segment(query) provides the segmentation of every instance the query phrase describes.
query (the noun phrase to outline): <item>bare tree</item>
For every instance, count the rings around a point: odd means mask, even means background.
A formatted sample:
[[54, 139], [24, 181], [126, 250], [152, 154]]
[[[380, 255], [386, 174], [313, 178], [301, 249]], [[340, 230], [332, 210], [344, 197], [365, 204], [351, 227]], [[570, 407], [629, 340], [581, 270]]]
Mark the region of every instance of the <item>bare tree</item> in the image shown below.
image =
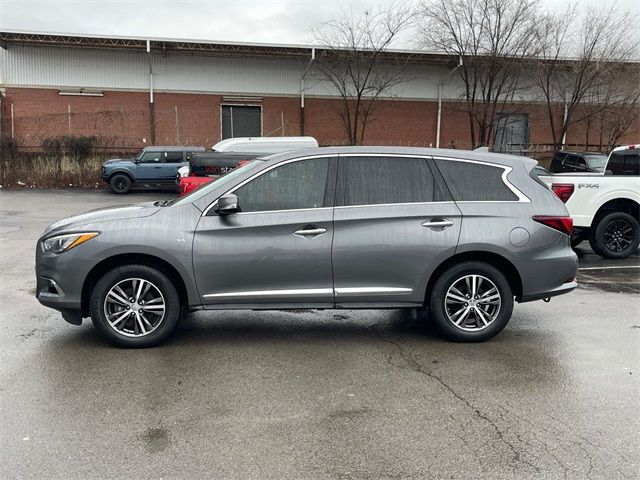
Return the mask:
[[474, 147], [490, 145], [497, 113], [515, 113], [519, 107], [515, 101], [524, 88], [522, 70], [534, 53], [534, 28], [537, 9], [535, 0], [430, 0], [422, 4], [421, 13], [422, 21], [419, 27], [421, 41], [425, 47], [446, 53], [462, 61], [457, 71], [464, 86], [463, 99], [469, 123], [471, 142]]
[[567, 132], [571, 126], [581, 122], [592, 124], [595, 118], [606, 116], [608, 110], [625, 109], [630, 101], [637, 103], [639, 85], [629, 78], [628, 62], [633, 58], [635, 47], [630, 39], [631, 22], [618, 16], [615, 6], [605, 11], [594, 9], [587, 10], [581, 22], [576, 7], [572, 6], [565, 12], [541, 16], [536, 31], [536, 40], [540, 46], [535, 78], [546, 108], [552, 139], [556, 149], [561, 148], [565, 142]]
[[388, 51], [393, 43], [412, 20], [413, 14], [411, 10], [398, 4], [392, 4], [388, 9], [367, 12], [358, 18], [346, 13], [324, 24], [314, 32], [316, 42], [324, 45], [316, 62], [321, 78], [327, 81], [337, 92], [340, 98], [339, 113], [349, 145], [357, 145], [363, 143], [368, 120], [378, 99], [394, 96], [394, 87], [406, 81], [406, 73], [407, 55], [394, 55]]

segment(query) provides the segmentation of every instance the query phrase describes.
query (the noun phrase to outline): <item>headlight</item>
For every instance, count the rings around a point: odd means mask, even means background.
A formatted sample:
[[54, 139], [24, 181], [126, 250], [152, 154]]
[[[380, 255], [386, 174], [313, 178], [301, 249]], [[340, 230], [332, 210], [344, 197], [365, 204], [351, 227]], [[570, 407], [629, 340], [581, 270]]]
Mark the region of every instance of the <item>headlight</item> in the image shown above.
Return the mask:
[[187, 165], [184, 166], [179, 168], [178, 171], [178, 177], [188, 177], [190, 173], [190, 167]]
[[58, 254], [69, 250], [99, 235], [99, 232], [86, 232], [82, 233], [66, 234], [52, 237], [42, 241], [42, 250], [46, 253]]

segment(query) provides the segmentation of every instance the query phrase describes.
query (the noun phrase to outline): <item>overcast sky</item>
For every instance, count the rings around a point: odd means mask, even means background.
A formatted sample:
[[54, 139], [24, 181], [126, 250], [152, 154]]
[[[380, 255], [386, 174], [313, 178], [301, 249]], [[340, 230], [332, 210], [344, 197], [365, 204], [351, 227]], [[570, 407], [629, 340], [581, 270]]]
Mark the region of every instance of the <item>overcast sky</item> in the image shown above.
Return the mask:
[[[156, 37], [268, 43], [310, 43], [312, 39], [311, 28], [347, 9], [357, 14], [372, 6], [389, 3], [381, 0], [375, 1], [301, 0], [293, 1], [246, 0], [224, 1], [130, 0], [95, 1], [91, 0], [0, 0], [0, 30], [19, 30], [83, 34]], [[579, 5], [605, 7], [616, 2], [621, 15], [631, 14], [634, 19], [640, 16], [640, 0], [579, 0]], [[542, 7], [549, 9], [566, 9], [567, 0], [540, 0]]]

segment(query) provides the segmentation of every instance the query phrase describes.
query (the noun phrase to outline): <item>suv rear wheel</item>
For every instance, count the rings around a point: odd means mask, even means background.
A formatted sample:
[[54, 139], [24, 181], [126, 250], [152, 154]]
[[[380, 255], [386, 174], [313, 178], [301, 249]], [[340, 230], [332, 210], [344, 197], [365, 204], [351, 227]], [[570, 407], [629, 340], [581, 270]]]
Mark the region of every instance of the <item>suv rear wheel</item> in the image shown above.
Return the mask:
[[433, 287], [430, 297], [430, 311], [435, 322], [443, 334], [454, 341], [467, 342], [480, 342], [494, 337], [504, 328], [510, 319], [514, 303], [512, 290], [504, 274], [494, 267], [483, 262], [469, 261], [452, 266], [442, 274]]
[[600, 218], [595, 227], [591, 229], [592, 234], [589, 239], [590, 244], [592, 248], [597, 254], [606, 258], [619, 259], [625, 258], [629, 256], [638, 249], [640, 242], [640, 227], [637, 220], [630, 214], [623, 212], [612, 212]]
[[154, 268], [144, 265], [128, 265], [115, 268], [104, 275], [98, 282], [93, 290], [90, 301], [91, 318], [95, 327], [110, 341], [118, 346], [135, 348], [155, 346], [169, 336], [177, 324], [181, 313], [180, 299], [174, 284], [165, 274]]
[[110, 179], [109, 183], [112, 191], [117, 194], [123, 194], [128, 192], [131, 188], [132, 182], [129, 176], [122, 174], [114, 174]]

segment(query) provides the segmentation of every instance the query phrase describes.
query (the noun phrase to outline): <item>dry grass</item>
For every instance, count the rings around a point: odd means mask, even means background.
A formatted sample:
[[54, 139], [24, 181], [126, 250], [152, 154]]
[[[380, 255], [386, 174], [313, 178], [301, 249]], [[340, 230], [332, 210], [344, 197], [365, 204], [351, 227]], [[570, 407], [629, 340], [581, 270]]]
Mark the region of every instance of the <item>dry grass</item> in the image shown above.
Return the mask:
[[40, 155], [32, 155], [20, 154], [8, 159], [4, 159], [2, 171], [2, 188], [66, 188], [70, 187], [83, 188], [101, 188], [107, 185], [100, 179], [100, 172], [104, 157], [92, 157], [82, 160], [66, 157], [53, 158]]

